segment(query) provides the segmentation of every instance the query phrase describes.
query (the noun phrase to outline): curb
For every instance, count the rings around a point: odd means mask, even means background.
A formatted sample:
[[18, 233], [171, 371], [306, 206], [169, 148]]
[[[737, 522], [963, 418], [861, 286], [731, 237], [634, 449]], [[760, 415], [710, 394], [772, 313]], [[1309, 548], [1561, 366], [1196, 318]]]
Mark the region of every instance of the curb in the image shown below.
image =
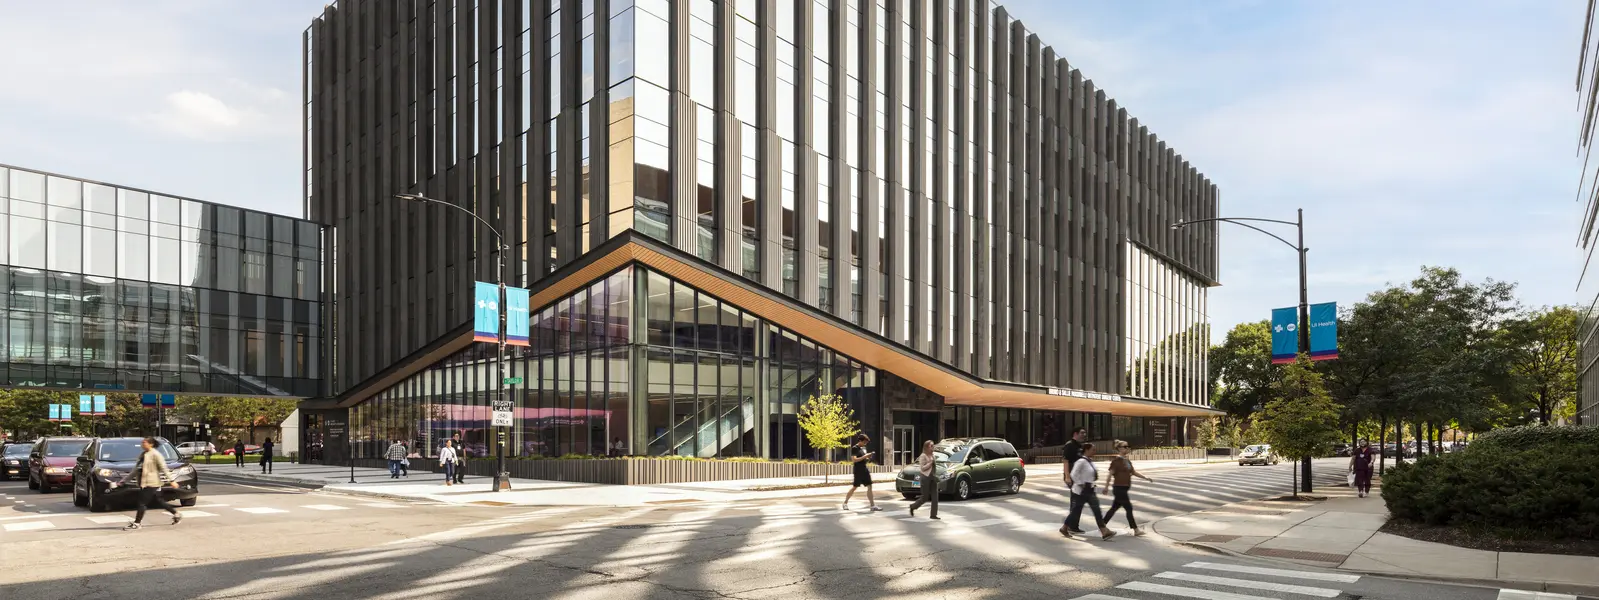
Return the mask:
[[275, 477], [263, 477], [256, 473], [220, 473], [209, 475], [215, 479], [226, 480], [230, 479], [258, 483], [267, 483], [302, 488], [334, 494], [408, 502], [428, 502], [452, 505], [500, 508], [559, 507], [607, 508], [629, 508], [637, 505], [562, 504], [522, 504], [510, 503], [503, 506], [493, 506], [478, 504], [471, 502], [449, 502], [426, 498], [368, 490], [332, 487], [329, 482]]
[[1240, 553], [1233, 550], [1207, 544], [1176, 540], [1158, 532], [1154, 532], [1171, 543], [1216, 554], [1238, 558], [1264, 561], [1289, 566], [1326, 568], [1334, 571], [1358, 574], [1362, 576], [1456, 585], [1465, 585], [1492, 589], [1511, 588], [1534, 591], [1585, 596], [1599, 596], [1599, 585], [1587, 585], [1534, 581], [1443, 577], [1424, 575], [1412, 575], [1313, 565], [1293, 560]]

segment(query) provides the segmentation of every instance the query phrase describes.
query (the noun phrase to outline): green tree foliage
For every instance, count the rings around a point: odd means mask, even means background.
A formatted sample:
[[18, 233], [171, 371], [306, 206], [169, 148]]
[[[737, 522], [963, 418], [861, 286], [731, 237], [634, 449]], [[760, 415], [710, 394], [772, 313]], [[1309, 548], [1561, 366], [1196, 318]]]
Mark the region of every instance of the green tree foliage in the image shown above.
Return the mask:
[[[1341, 406], [1334, 402], [1324, 387], [1321, 375], [1315, 371], [1314, 365], [1307, 355], [1301, 354], [1295, 362], [1282, 369], [1282, 376], [1273, 390], [1276, 399], [1269, 402], [1255, 417], [1255, 427], [1265, 442], [1271, 445], [1274, 451], [1285, 459], [1291, 461], [1324, 455], [1341, 439], [1340, 420]], [[1297, 484], [1293, 493], [1299, 492]], [[1297, 477], [1298, 469], [1293, 469]]]
[[827, 457], [830, 462], [832, 450], [848, 447], [848, 438], [859, 432], [859, 423], [855, 420], [853, 411], [840, 395], [826, 394], [819, 396], [811, 396], [801, 408], [797, 416], [798, 423], [812, 448], [827, 453]]
[[1539, 422], [1546, 425], [1563, 410], [1575, 404], [1577, 392], [1577, 370], [1578, 346], [1577, 342], [1578, 314], [1574, 309], [1562, 306], [1535, 311], [1506, 322], [1500, 333], [1508, 364], [1502, 383], [1504, 406], [1511, 412], [1525, 414], [1533, 409], [1537, 411]]
[[1279, 379], [1281, 370], [1271, 364], [1271, 334], [1269, 321], [1241, 323], [1228, 332], [1222, 344], [1211, 349], [1209, 357], [1214, 407], [1240, 419], [1246, 419], [1272, 399], [1272, 389]]

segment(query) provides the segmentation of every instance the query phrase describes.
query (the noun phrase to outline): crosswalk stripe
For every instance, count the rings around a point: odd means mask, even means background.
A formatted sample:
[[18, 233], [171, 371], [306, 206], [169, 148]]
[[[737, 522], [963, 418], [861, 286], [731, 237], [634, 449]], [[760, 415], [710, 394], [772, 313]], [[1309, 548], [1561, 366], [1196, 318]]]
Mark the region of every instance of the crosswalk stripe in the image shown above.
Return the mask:
[[192, 510], [184, 510], [180, 511], [184, 518], [193, 518], [216, 517], [216, 514], [204, 511], [190, 509]]
[[10, 523], [3, 526], [4, 529], [9, 532], [48, 529], [55, 528], [54, 524], [48, 521], [32, 521], [30, 522]]
[[1506, 589], [1501, 589], [1497, 597], [1500, 600], [1577, 600], [1577, 596], [1573, 595]]
[[124, 523], [131, 522], [131, 519], [125, 515], [108, 515], [106, 516], [87, 516], [86, 519], [97, 524], [105, 524]]
[[317, 505], [307, 505], [300, 507], [303, 508], [322, 511], [329, 511], [348, 510], [350, 507], [336, 505], [322, 504]]
[[1074, 598], [1074, 600], [1131, 600], [1120, 596], [1113, 596], [1095, 593]]
[[1345, 583], [1354, 583], [1360, 579], [1360, 575], [1289, 570], [1239, 565], [1204, 562], [1193, 562], [1184, 566], [1188, 568], [1194, 568], [1243, 573]]
[[239, 511], [254, 514], [264, 514], [285, 513], [289, 511], [267, 507], [242, 507], [234, 509]]
[[1134, 581], [1118, 585], [1117, 588], [1135, 591], [1142, 591], [1203, 600], [1275, 600], [1267, 597], [1210, 590]]
[[1222, 577], [1168, 571], [1156, 574], [1157, 578], [1246, 588], [1258, 590], [1290, 593], [1329, 598], [1337, 597], [1341, 592], [1335, 589], [1323, 588]]

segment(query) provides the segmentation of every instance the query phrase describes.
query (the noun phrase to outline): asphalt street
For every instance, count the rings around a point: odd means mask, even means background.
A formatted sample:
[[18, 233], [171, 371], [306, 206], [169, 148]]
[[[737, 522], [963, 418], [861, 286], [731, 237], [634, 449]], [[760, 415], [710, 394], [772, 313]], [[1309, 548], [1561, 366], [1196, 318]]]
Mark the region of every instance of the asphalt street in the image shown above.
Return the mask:
[[[19, 482], [1, 482], [0, 597], [36, 600], [148, 597], [221, 599], [378, 598], [740, 599], [981, 598], [1256, 600], [1266, 598], [1494, 599], [1499, 590], [1370, 577], [1203, 552], [1156, 537], [1123, 535], [1110, 540], [1065, 540], [1055, 531], [1064, 512], [1062, 483], [1035, 478], [1019, 493], [941, 504], [941, 522], [908, 515], [899, 496], [879, 498], [884, 511], [839, 509], [839, 496], [738, 503], [699, 502], [630, 508], [520, 507], [387, 501], [291, 487], [202, 481], [202, 498], [179, 526], [153, 513], [142, 531], [121, 532], [132, 511], [95, 514], [73, 506], [66, 492], [40, 495]], [[1287, 492], [1290, 468], [1219, 466], [1152, 472], [1157, 482], [1134, 486], [1141, 521]], [[1338, 463], [1325, 463], [1317, 478], [1335, 481], [1342, 477]]]

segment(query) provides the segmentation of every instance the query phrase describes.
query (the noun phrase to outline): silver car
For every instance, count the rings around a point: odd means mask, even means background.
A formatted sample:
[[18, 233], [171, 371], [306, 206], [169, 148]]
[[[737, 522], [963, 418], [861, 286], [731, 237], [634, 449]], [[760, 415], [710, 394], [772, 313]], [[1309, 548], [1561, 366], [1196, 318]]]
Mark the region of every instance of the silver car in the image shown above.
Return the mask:
[[216, 453], [216, 448], [211, 442], [186, 442], [179, 444], [176, 448], [180, 457], [191, 457], [208, 453]]
[[1240, 466], [1255, 464], [1260, 465], [1276, 465], [1281, 461], [1280, 457], [1274, 452], [1269, 444], [1256, 444], [1245, 447], [1240, 454], [1238, 460]]

